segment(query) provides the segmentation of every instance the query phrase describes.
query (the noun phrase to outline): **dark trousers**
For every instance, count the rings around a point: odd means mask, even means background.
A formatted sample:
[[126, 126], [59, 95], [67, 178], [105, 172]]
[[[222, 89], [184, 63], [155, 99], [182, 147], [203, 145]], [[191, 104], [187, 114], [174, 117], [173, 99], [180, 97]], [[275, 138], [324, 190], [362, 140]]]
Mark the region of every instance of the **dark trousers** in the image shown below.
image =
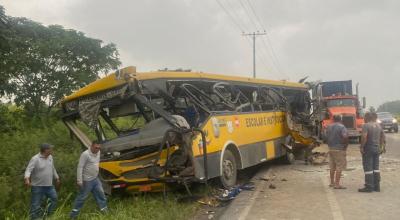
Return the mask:
[[363, 167], [365, 175], [365, 187], [371, 189], [379, 189], [380, 185], [380, 180], [379, 159], [379, 153], [374, 151], [366, 151], [362, 156]]

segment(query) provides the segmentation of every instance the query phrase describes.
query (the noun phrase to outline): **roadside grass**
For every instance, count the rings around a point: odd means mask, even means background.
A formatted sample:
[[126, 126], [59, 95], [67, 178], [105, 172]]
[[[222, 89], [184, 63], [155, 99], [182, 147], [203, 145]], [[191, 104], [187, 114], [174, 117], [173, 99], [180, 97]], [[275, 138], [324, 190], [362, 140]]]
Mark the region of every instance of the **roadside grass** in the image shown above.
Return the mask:
[[[78, 218], [78, 219], [101, 220], [120, 220], [131, 219], [146, 220], [155, 219], [180, 220], [189, 219], [195, 212], [198, 206], [195, 202], [182, 203], [178, 202], [178, 199], [187, 195], [180, 193], [169, 192], [165, 201], [161, 193], [151, 193], [139, 195], [132, 195], [121, 197], [108, 197], [108, 204], [109, 212], [106, 214], [101, 213], [97, 207], [96, 203], [92, 196], [88, 198]], [[54, 220], [69, 219], [69, 214], [71, 210], [75, 194], [70, 193], [67, 197], [59, 206], [55, 212], [48, 220]], [[21, 217], [10, 215], [6, 218], [8, 220], [21, 219]], [[27, 210], [22, 219], [29, 219]]]
[[[0, 219], [15, 220], [28, 219], [29, 206], [30, 202], [30, 189], [26, 188], [23, 183], [23, 174], [27, 164], [32, 156], [38, 153], [38, 144], [44, 142], [50, 142], [56, 146], [54, 150], [55, 165], [61, 178], [62, 185], [58, 195], [58, 208], [52, 217], [46, 219], [69, 219], [69, 213], [76, 195], [76, 168], [81, 150], [80, 144], [76, 141], [70, 139], [69, 132], [61, 122], [57, 121], [51, 127], [39, 128], [26, 128], [26, 130], [16, 131], [12, 133], [0, 133], [0, 180]], [[99, 211], [94, 200], [91, 195], [86, 202], [79, 219], [111, 219], [115, 220], [124, 219], [188, 219], [195, 212], [197, 204], [195, 202], [185, 203], [179, 203], [178, 198], [186, 196], [185, 192], [170, 191], [166, 201], [164, 202], [162, 193], [148, 193], [135, 196], [131, 195], [122, 197], [118, 197], [114, 196], [108, 197], [109, 213], [103, 216]]]

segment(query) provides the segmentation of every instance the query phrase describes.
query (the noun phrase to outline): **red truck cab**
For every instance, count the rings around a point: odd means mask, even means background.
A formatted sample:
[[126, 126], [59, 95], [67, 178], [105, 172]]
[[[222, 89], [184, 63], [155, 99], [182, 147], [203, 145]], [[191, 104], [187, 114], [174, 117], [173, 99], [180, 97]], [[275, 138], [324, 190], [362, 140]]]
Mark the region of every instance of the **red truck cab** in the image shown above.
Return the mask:
[[312, 92], [314, 101], [316, 104], [316, 124], [318, 125], [317, 134], [323, 141], [326, 141], [326, 129], [329, 124], [333, 123], [333, 115], [342, 115], [342, 122], [347, 129], [350, 138], [356, 139], [360, 140], [362, 126], [364, 123], [364, 111], [366, 103], [365, 96], [362, 101], [362, 106], [360, 105], [358, 87], [358, 83], [356, 86], [356, 94], [353, 94], [353, 89], [352, 80], [348, 80], [344, 81], [332, 81], [320, 82], [314, 86]]
[[343, 125], [347, 128], [348, 132], [350, 138], [361, 138], [361, 130], [364, 123], [363, 115], [360, 111], [359, 102], [356, 96], [348, 95], [338, 95], [334, 96], [324, 97], [323, 100], [326, 106], [326, 116], [322, 123], [322, 131], [325, 137], [326, 128], [329, 124], [333, 123], [333, 115], [342, 115], [342, 121]]

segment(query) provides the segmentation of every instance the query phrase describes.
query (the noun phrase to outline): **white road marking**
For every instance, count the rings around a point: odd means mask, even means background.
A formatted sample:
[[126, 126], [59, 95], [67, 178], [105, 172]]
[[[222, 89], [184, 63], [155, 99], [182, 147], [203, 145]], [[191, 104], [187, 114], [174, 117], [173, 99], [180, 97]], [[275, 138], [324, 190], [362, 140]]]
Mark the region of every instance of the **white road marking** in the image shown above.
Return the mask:
[[337, 201], [334, 193], [330, 187], [329, 188], [329, 183], [328, 178], [324, 175], [320, 175], [320, 177], [324, 186], [324, 189], [326, 193], [328, 202], [331, 210], [332, 215], [334, 220], [342, 220], [344, 219], [342, 213], [342, 211]]
[[[242, 212], [241, 212], [239, 217], [238, 220], [246, 220], [249, 213], [249, 212], [254, 204], [254, 203], [260, 192], [266, 185], [268, 183], [265, 181], [261, 181], [260, 185], [255, 187], [257, 190], [255, 191], [249, 199], [248, 202], [249, 200], [248, 204]], [[267, 170], [263, 177], [267, 178], [269, 173], [271, 172], [272, 168], [272, 167]]]

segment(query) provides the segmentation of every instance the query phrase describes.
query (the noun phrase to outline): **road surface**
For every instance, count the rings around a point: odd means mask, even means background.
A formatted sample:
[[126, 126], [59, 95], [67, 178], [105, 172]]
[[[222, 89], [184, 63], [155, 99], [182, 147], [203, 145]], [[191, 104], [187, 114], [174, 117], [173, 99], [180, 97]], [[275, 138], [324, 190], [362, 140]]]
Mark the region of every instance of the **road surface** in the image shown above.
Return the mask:
[[[252, 179], [256, 186], [256, 191], [243, 191], [228, 207], [214, 218], [230, 220], [235, 219], [257, 219], [261, 220], [272, 219], [303, 219], [312, 220], [329, 219], [338, 220], [347, 219], [351, 220], [366, 219], [400, 219], [400, 134], [387, 133], [387, 153], [381, 157], [381, 173], [382, 177], [380, 193], [358, 193], [358, 188], [363, 187], [364, 177], [358, 145], [351, 144], [347, 155], [348, 169], [344, 172], [343, 183], [348, 189], [343, 190], [336, 190], [328, 187], [329, 182], [328, 165], [305, 165], [300, 161], [292, 165], [273, 165], [262, 168]], [[319, 150], [326, 151], [326, 146], [322, 146]]]

